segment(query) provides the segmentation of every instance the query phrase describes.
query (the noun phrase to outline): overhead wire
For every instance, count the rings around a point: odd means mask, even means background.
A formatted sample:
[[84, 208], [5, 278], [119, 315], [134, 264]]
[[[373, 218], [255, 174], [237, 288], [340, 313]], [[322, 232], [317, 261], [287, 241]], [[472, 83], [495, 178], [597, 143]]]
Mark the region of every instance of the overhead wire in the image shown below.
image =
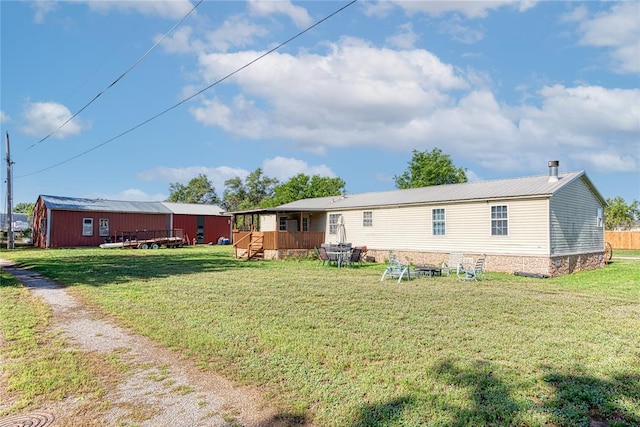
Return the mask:
[[108, 86], [96, 95], [87, 103], [63, 123], [43, 138], [25, 149], [28, 150], [43, 142], [60, 130], [70, 122], [94, 102], [103, 94], [112, 87], [114, 86], [142, 61], [176, 29], [185, 19], [192, 14], [195, 10], [204, 0], [199, 0], [191, 9], [188, 13], [184, 16], [170, 29], [150, 48]]
[[224, 81], [255, 63], [289, 43], [319, 25], [346, 9], [348, 7], [357, 2], [357, 0], [353, 0], [322, 19], [264, 53], [242, 66], [195, 93], [183, 99], [177, 103], [132, 127], [109, 139], [74, 156], [45, 168], [29, 173], [21, 175], [15, 178], [20, 178], [35, 175], [62, 165], [81, 157], [106, 145], [162, 116], [208, 90]]

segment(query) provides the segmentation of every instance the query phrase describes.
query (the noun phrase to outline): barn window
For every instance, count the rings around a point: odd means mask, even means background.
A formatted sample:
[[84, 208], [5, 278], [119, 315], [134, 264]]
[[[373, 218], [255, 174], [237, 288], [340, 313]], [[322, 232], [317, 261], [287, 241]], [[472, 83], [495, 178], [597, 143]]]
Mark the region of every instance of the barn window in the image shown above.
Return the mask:
[[329, 217], [329, 234], [335, 235], [337, 232], [338, 222], [341, 215], [342, 214], [330, 214]]
[[364, 211], [363, 214], [363, 227], [371, 227], [373, 226], [373, 222], [372, 211]]
[[596, 223], [597, 227], [602, 228], [604, 225], [604, 217], [603, 208], [599, 208], [597, 209], [596, 218]]
[[508, 235], [508, 210], [506, 205], [499, 205], [495, 206], [491, 206], [491, 235], [496, 236], [504, 236]]
[[109, 236], [109, 219], [107, 218], [100, 218], [99, 221], [99, 236]]
[[309, 218], [307, 217], [303, 217], [302, 220], [302, 231], [309, 231]]
[[82, 236], [93, 236], [93, 218], [83, 218], [82, 227]]
[[445, 210], [443, 207], [438, 209], [432, 209], [432, 233], [434, 236], [439, 235], [445, 235]]

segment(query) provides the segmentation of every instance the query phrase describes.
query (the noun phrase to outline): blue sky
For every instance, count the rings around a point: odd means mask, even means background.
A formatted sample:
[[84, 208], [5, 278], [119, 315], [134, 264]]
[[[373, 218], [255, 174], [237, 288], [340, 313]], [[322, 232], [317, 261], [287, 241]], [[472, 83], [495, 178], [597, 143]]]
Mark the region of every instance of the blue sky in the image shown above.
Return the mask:
[[[247, 64], [349, 3], [345, 1], [230, 1], [48, 1], [1, 1], [1, 84], [0, 121], [3, 151], [2, 176], [6, 177], [4, 139], [9, 131], [13, 168], [13, 203], [34, 202], [40, 194], [126, 200], [165, 200], [172, 182], [186, 183], [199, 174], [206, 174], [221, 197], [226, 179], [247, 174], [259, 167], [282, 182], [301, 172], [345, 179], [348, 194], [394, 189], [394, 176], [404, 173], [413, 150], [443, 149], [457, 166], [467, 168], [469, 179], [480, 180], [546, 174], [548, 160], [560, 160], [560, 171], [584, 170], [605, 198], [621, 196], [629, 202], [640, 197], [640, 2], [517, 2], [499, 1], [433, 2], [358, 1], [260, 60]], [[59, 126], [101, 94], [66, 126]], [[208, 87], [205, 91], [172, 109], [175, 105]], [[215, 81], [242, 69], [220, 83]], [[6, 200], [4, 185], [0, 194]]]

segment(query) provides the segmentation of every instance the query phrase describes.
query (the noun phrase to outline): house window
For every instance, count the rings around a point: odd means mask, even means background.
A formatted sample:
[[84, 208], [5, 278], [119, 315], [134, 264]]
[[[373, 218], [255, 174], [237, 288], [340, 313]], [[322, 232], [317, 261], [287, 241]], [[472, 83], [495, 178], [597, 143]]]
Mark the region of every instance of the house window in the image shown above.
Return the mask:
[[333, 235], [337, 234], [337, 230], [339, 219], [341, 215], [339, 214], [330, 214], [329, 217], [329, 234]]
[[434, 236], [439, 235], [445, 235], [445, 209], [441, 208], [439, 209], [432, 209], [432, 232]]
[[287, 229], [287, 223], [288, 217], [282, 216], [280, 217], [279, 218], [279, 230], [282, 231], [286, 231]]
[[309, 218], [307, 217], [303, 217], [302, 220], [302, 231], [309, 231]]
[[99, 236], [109, 236], [109, 219], [105, 218], [100, 218], [99, 221]]
[[371, 227], [373, 226], [373, 222], [372, 211], [366, 211], [364, 212], [363, 213], [363, 227]]
[[93, 236], [93, 218], [83, 218], [82, 225], [82, 236]]
[[496, 236], [504, 236], [508, 235], [508, 211], [506, 205], [499, 205], [495, 206], [491, 206], [491, 235]]

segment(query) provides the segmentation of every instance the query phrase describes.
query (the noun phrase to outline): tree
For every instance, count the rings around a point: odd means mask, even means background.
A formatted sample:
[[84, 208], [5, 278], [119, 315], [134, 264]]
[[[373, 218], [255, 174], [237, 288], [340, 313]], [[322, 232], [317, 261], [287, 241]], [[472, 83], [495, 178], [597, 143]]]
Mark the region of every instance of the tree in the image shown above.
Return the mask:
[[337, 196], [344, 193], [345, 189], [345, 182], [340, 178], [332, 178], [315, 175], [311, 177], [301, 173], [291, 178], [285, 183], [278, 185], [274, 188], [274, 196], [264, 204], [271, 207], [277, 206], [299, 200], [309, 198], [332, 196]]
[[34, 203], [26, 203], [22, 202], [17, 204], [13, 207], [13, 212], [16, 213], [23, 213], [27, 215], [27, 218], [32, 218], [35, 205]]
[[623, 198], [618, 196], [612, 199], [607, 199], [606, 201], [608, 205], [605, 209], [605, 226], [607, 230], [613, 230], [617, 228], [627, 229], [631, 227], [634, 221], [639, 218], [640, 212], [639, 207], [639, 203], [636, 199], [628, 205]]
[[240, 177], [235, 177], [225, 181], [225, 188], [223, 196], [222, 205], [226, 211], [233, 211], [257, 208], [263, 205], [264, 201], [272, 198], [274, 186], [279, 182], [276, 178], [271, 178], [264, 175], [261, 168], [258, 168], [246, 177], [244, 183]]
[[443, 154], [441, 150], [436, 147], [430, 152], [426, 151], [422, 152], [417, 150], [413, 150], [413, 155], [408, 168], [401, 176], [394, 176], [397, 189], [402, 189], [447, 184], [460, 183], [467, 182], [466, 169], [462, 168], [456, 168], [453, 164], [449, 155]]
[[184, 185], [179, 183], [171, 183], [169, 188], [170, 194], [167, 201], [172, 202], [203, 204], [218, 204], [219, 200], [212, 182], [203, 174], [199, 174], [198, 176], [190, 180], [188, 184]]

